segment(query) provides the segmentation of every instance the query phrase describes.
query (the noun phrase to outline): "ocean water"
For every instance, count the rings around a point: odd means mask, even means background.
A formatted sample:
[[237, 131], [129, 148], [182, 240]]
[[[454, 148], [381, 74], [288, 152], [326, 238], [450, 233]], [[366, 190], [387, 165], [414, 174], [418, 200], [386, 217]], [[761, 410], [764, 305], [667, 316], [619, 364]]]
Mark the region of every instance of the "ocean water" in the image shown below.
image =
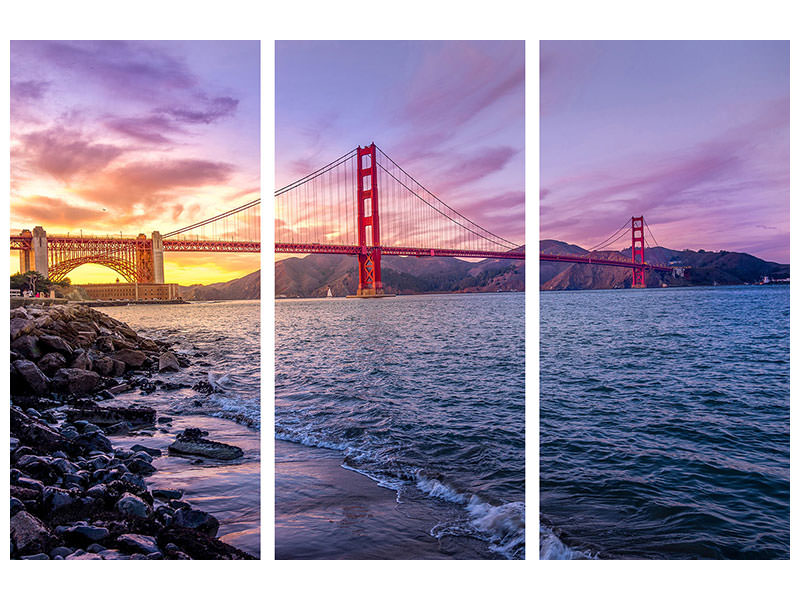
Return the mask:
[[[153, 431], [143, 431], [129, 436], [109, 436], [114, 446], [127, 447], [137, 443], [162, 449], [163, 455], [152, 462], [158, 471], [145, 479], [150, 486], [180, 489], [193, 507], [213, 514], [220, 522], [219, 536], [223, 541], [259, 557], [260, 551], [260, 301], [199, 302], [179, 305], [134, 305], [100, 308], [104, 312], [128, 324], [141, 335], [173, 344], [174, 349], [188, 355], [192, 364], [178, 372], [159, 374], [154, 378], [166, 383], [181, 383], [190, 386], [204, 381], [213, 386], [213, 393], [206, 394], [187, 387], [174, 390], [158, 389], [149, 395], [141, 395], [138, 390], [121, 394], [106, 403], [127, 405], [134, 402], [155, 408], [160, 416], [172, 416], [173, 422]], [[167, 448], [179, 432], [188, 427], [198, 427], [209, 432], [211, 439], [241, 447], [245, 454], [236, 461], [217, 461], [206, 459], [195, 465], [192, 458], [168, 455]]]
[[745, 286], [733, 287], [555, 292], [540, 294], [540, 557], [548, 559], [613, 558], [677, 559], [788, 559], [789, 551], [789, 286]]
[[[304, 553], [302, 548], [282, 549], [281, 534], [276, 534], [279, 555], [324, 558], [354, 556], [354, 544], [369, 544], [356, 555], [371, 558], [428, 558], [445, 548], [447, 558], [524, 558], [524, 293], [407, 296], [374, 300], [333, 299], [276, 301], [276, 439], [326, 451], [315, 454], [321, 460], [334, 456], [337, 465], [370, 479], [370, 484], [390, 490], [403, 519], [375, 519], [359, 540], [334, 539], [326, 552]], [[279, 453], [290, 457], [277, 471], [276, 513], [279, 526], [292, 520], [287, 507], [299, 501], [306, 490], [285, 484], [292, 475], [291, 461], [309, 463], [307, 452], [286, 450], [285, 443]], [[314, 531], [304, 531], [304, 539], [314, 539]], [[317, 512], [334, 509], [322, 504]], [[321, 538], [327, 520], [319, 524]]]

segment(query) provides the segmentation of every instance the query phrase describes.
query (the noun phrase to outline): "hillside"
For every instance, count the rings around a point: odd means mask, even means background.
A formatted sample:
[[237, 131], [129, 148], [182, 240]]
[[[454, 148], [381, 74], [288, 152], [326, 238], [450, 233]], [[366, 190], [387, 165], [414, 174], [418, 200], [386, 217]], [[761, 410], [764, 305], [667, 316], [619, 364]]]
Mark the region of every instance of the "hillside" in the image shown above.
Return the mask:
[[260, 298], [260, 269], [243, 277], [225, 282], [216, 283], [205, 285], [179, 286], [179, 291], [182, 297], [187, 300], [229, 300], [256, 299]]
[[[476, 263], [448, 257], [417, 257], [383, 256], [382, 261], [382, 279], [386, 293], [411, 294], [443, 292], [524, 291], [524, 260], [486, 259]], [[289, 258], [275, 263], [276, 297], [324, 297], [329, 287], [333, 296], [344, 296], [355, 293], [358, 285], [357, 263], [352, 255], [308, 255], [301, 258]]]
[[[685, 250], [679, 251], [661, 247], [645, 249], [645, 262], [689, 266], [688, 277], [675, 277], [670, 274], [648, 272], [647, 277], [647, 287], [672, 286], [723, 285], [752, 284], [761, 282], [766, 275], [771, 279], [785, 279], [789, 277], [789, 265], [766, 261], [745, 253], [721, 251], [713, 252]], [[592, 265], [542, 262], [540, 273], [540, 290], [609, 289], [630, 288], [632, 283], [632, 271], [628, 269]], [[553, 254], [589, 254], [585, 249], [554, 240], [544, 240], [540, 242], [541, 252]], [[631, 252], [629, 248], [619, 252], [605, 251], [591, 253], [599, 258], [630, 260]]]

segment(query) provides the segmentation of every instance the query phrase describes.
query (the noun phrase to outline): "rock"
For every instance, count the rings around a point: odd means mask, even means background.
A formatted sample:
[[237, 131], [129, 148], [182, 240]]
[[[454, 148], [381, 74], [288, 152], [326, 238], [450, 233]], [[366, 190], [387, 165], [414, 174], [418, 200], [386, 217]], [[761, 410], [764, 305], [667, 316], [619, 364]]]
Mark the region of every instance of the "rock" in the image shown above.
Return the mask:
[[183, 496], [183, 492], [178, 490], [166, 489], [154, 489], [150, 491], [154, 497], [163, 499], [168, 500], [178, 500]]
[[157, 418], [157, 423], [162, 424], [170, 423], [173, 421], [173, 417], [161, 416]]
[[54, 352], [49, 352], [42, 357], [37, 363], [42, 372], [49, 376], [51, 376], [60, 369], [67, 366], [67, 361], [62, 354]]
[[134, 444], [131, 448], [132, 451], [137, 452], [144, 452], [152, 457], [158, 457], [162, 455], [162, 451], [160, 449], [147, 447], [140, 444]]
[[35, 363], [29, 360], [22, 359], [12, 362], [13, 371], [15, 376], [12, 379], [12, 394], [28, 393], [32, 393], [36, 395], [46, 395], [48, 392], [50, 381]]
[[71, 357], [74, 349], [61, 337], [53, 335], [41, 335], [39, 338], [39, 345], [45, 350], [63, 354], [64, 356]]
[[10, 502], [10, 511], [11, 517], [22, 510], [24, 510], [25, 506], [22, 501], [15, 497], [11, 497]]
[[103, 557], [98, 554], [86, 552], [82, 550], [78, 550], [73, 553], [65, 557], [64, 560], [103, 560]]
[[47, 554], [43, 553], [39, 553], [39, 554], [23, 556], [20, 557], [21, 560], [50, 560], [50, 558]]
[[115, 370], [114, 363], [114, 359], [105, 356], [103, 357], [97, 358], [92, 361], [93, 366], [93, 370], [102, 376], [108, 377], [113, 375]]
[[104, 428], [106, 435], [123, 435], [128, 434], [131, 430], [130, 424], [124, 421], [111, 425], [107, 426]]
[[158, 363], [158, 368], [159, 372], [170, 372], [179, 371], [180, 366], [176, 357], [172, 352], [168, 351], [163, 353], [159, 356]]
[[133, 473], [125, 473], [120, 477], [120, 481], [127, 483], [130, 486], [136, 491], [140, 493], [147, 491], [147, 488], [143, 478], [140, 476]]
[[42, 352], [38, 344], [37, 338], [30, 335], [22, 335], [11, 343], [10, 348], [17, 353], [30, 360], [35, 361], [42, 357]]
[[138, 368], [142, 366], [147, 358], [145, 354], [139, 350], [127, 349], [122, 349], [114, 353], [113, 358], [122, 362], [129, 368]]
[[77, 395], [85, 395], [97, 388], [101, 381], [100, 375], [92, 371], [78, 368], [62, 368], [57, 371], [52, 379], [52, 383], [55, 388], [60, 391]]
[[58, 557], [64, 558], [74, 552], [74, 550], [70, 548], [62, 546], [55, 547], [50, 553], [50, 557], [54, 559]]
[[149, 514], [150, 510], [147, 504], [142, 499], [127, 492], [126, 491], [116, 504], [117, 510], [125, 516], [140, 519], [146, 519]]
[[50, 540], [50, 534], [42, 522], [38, 519], [26, 511], [20, 511], [11, 517], [10, 524], [11, 540], [19, 553], [23, 555], [39, 553], [45, 551]]
[[48, 426], [26, 415], [16, 407], [12, 406], [10, 413], [11, 417], [10, 422], [10, 427], [12, 435], [19, 439], [25, 446], [18, 448], [15, 454], [19, 455], [23, 448], [27, 448], [27, 452], [33, 452], [29, 446], [45, 451], [61, 450], [66, 447], [67, 441], [65, 437]]
[[72, 491], [51, 486], [44, 488], [43, 497], [43, 508], [49, 513], [53, 513], [66, 510], [73, 506], [76, 501], [76, 497]]
[[90, 542], [97, 542], [106, 538], [109, 536], [109, 530], [104, 527], [99, 527], [87, 525], [76, 525], [67, 528], [63, 533], [68, 540], [66, 541], [75, 540], [81, 543]]
[[254, 559], [254, 557], [219, 540], [211, 537], [195, 529], [173, 526], [162, 529], [157, 536], [157, 541], [160, 547], [164, 549], [164, 556], [173, 559], [184, 559], [188, 557], [194, 559], [216, 560], [245, 559]]
[[71, 408], [66, 410], [65, 415], [68, 421], [75, 422], [83, 420], [101, 426], [113, 425], [124, 421], [136, 426], [151, 425], [155, 424], [156, 412], [153, 408], [142, 407], [102, 406], [85, 406], [87, 407]]
[[148, 462], [139, 458], [131, 460], [127, 465], [131, 472], [142, 475], [148, 475], [154, 473], [157, 469]]
[[77, 436], [69, 441], [70, 446], [73, 450], [73, 454], [81, 455], [93, 451], [112, 452], [112, 446], [108, 438], [99, 432], [93, 432], [91, 433], [84, 433]]
[[231, 460], [239, 458], [243, 456], [242, 448], [206, 439], [207, 432], [194, 428], [190, 428], [178, 435], [176, 441], [169, 446], [169, 450], [175, 453], [202, 456], [222, 460]]
[[34, 329], [35, 325], [34, 321], [23, 317], [16, 317], [12, 316], [10, 323], [10, 336], [11, 340], [15, 340], [21, 336], [29, 333]]
[[199, 530], [211, 537], [215, 537], [219, 527], [219, 521], [212, 515], [203, 511], [191, 509], [180, 509], [174, 513], [174, 523], [176, 526]]
[[100, 483], [93, 486], [86, 490], [85, 494], [89, 497], [98, 498], [104, 498], [108, 493], [108, 489], [106, 485], [102, 483]]
[[78, 369], [88, 371], [92, 371], [92, 361], [87, 352], [81, 351], [73, 361], [71, 367], [74, 369]]
[[150, 536], [137, 534], [124, 534], [117, 537], [117, 544], [123, 549], [132, 552], [139, 552], [147, 555], [148, 554], [160, 552], [155, 538]]

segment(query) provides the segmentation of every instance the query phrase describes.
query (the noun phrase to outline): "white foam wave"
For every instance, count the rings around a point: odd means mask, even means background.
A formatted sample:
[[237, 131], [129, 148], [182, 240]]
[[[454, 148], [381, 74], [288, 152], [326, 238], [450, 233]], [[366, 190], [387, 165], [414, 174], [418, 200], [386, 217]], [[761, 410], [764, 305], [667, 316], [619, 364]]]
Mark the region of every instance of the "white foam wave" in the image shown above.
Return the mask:
[[540, 523], [540, 560], [575, 560], [598, 559], [597, 555], [588, 551], [577, 550], [569, 547], [560, 539], [552, 529]]

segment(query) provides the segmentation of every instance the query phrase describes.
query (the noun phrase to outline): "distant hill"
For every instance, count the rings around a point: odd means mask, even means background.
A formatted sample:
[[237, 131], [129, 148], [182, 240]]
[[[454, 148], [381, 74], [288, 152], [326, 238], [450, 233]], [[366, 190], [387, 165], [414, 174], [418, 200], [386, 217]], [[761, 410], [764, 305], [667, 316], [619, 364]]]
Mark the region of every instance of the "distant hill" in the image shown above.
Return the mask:
[[260, 270], [230, 281], [203, 285], [179, 286], [179, 291], [182, 297], [187, 300], [229, 300], [256, 299], [260, 298]]
[[[669, 286], [730, 285], [761, 282], [766, 275], [771, 279], [789, 279], [789, 265], [766, 261], [745, 253], [721, 251], [713, 252], [685, 250], [679, 251], [661, 247], [645, 248], [645, 262], [690, 266], [689, 277], [674, 277], [670, 274], [647, 272], [647, 287], [658, 287], [664, 284]], [[595, 265], [541, 262], [540, 267], [540, 289], [545, 290], [613, 289], [632, 287], [632, 270], [616, 267], [604, 267]], [[541, 252], [552, 254], [571, 254], [584, 255], [590, 253], [585, 249], [554, 240], [544, 240], [540, 242]], [[612, 251], [595, 252], [591, 255], [601, 258], [630, 260], [631, 252], [629, 248], [620, 252]]]
[[[411, 294], [443, 292], [524, 291], [525, 268], [523, 260], [487, 259], [476, 263], [448, 257], [416, 257], [384, 256], [381, 263], [384, 288], [387, 293]], [[354, 256], [313, 254], [300, 258], [289, 258], [275, 263], [275, 294], [279, 297], [324, 297], [329, 287], [333, 296], [345, 296], [356, 292], [358, 284], [357, 264]]]

